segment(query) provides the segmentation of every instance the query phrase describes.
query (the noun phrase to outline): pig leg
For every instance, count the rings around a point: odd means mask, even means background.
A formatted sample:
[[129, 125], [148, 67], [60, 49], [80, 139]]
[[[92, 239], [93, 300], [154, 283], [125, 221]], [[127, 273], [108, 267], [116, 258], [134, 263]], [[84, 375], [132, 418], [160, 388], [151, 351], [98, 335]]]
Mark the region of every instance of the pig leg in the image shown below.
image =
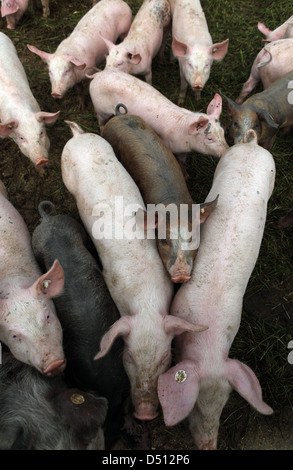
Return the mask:
[[178, 106], [182, 106], [184, 103], [187, 91], [188, 86], [188, 82], [186, 81], [181, 65], [180, 68], [180, 88], [178, 102]]
[[256, 61], [255, 61], [252, 67], [250, 76], [243, 86], [240, 94], [236, 100], [235, 100], [237, 104], [242, 104], [247, 95], [254, 89], [260, 80], [260, 73], [259, 73]]

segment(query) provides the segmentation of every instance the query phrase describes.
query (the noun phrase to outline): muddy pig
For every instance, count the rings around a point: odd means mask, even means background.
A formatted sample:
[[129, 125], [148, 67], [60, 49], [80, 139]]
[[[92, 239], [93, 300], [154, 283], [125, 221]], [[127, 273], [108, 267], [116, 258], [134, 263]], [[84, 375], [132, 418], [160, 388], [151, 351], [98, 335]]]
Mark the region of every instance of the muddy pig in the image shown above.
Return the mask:
[[158, 415], [157, 377], [168, 368], [171, 360], [171, 343], [174, 336], [188, 329], [195, 331], [202, 331], [203, 327], [180, 321], [168, 314], [173, 294], [173, 286], [159, 256], [154, 238], [146, 236], [143, 230], [136, 226], [134, 213], [140, 208], [145, 209], [142, 197], [134, 181], [116, 157], [112, 147], [105, 139], [96, 134], [86, 133], [75, 123], [70, 122], [73, 136], [66, 144], [61, 155], [62, 178], [69, 192], [74, 196], [82, 221], [96, 248], [102, 263], [104, 278], [113, 299], [120, 313], [120, 317], [103, 337], [101, 343], [97, 345], [97, 360], [107, 354], [116, 338], [121, 335], [124, 341], [123, 363], [131, 385], [131, 395], [135, 417], [141, 420], [152, 420]]
[[57, 377], [49, 378], [44, 377], [35, 369], [18, 361], [8, 352], [4, 351], [2, 357], [2, 363], [0, 369], [0, 450], [104, 450], [104, 439], [102, 427], [105, 420], [107, 409], [107, 399], [82, 391], [77, 388], [69, 388], [62, 374]]
[[24, 68], [18, 57], [17, 52], [11, 40], [5, 34], [0, 32], [0, 130], [0, 137], [11, 137], [19, 147], [20, 151], [34, 163], [38, 167], [48, 164], [48, 152], [50, 144], [44, 125], [54, 123], [59, 115], [59, 111], [55, 113], [41, 112], [38, 104], [31, 91]]
[[71, 384], [84, 390], [97, 392], [101, 396], [106, 397], [108, 402], [108, 412], [105, 424], [105, 436], [107, 449], [112, 445], [119, 436], [119, 432], [123, 425], [123, 404], [129, 393], [129, 382], [122, 363], [123, 342], [121, 338], [117, 339], [107, 356], [98, 361], [93, 360], [97, 350], [97, 345], [113, 323], [119, 319], [119, 313], [110, 295], [106, 285], [98, 262], [92, 254], [95, 250], [82, 226], [72, 217], [65, 215], [50, 215], [45, 211], [50, 207], [50, 214], [54, 209], [54, 205], [48, 201], [42, 201], [39, 206], [39, 212], [43, 220], [33, 232], [32, 243], [34, 253], [41, 267], [45, 270], [51, 265], [53, 259], [58, 258], [64, 270], [64, 291], [54, 300], [58, 316], [64, 332], [64, 350], [67, 361], [66, 374]]
[[232, 116], [233, 121], [230, 130], [235, 143], [243, 142], [244, 135], [252, 128], [257, 134], [258, 144], [267, 149], [271, 148], [275, 140], [278, 129], [293, 125], [293, 110], [292, 101], [290, 95], [293, 82], [293, 71], [291, 71], [276, 81], [264, 91], [255, 94], [249, 97], [243, 104], [239, 105], [229, 98], [227, 98], [229, 110]]
[[[179, 164], [174, 156], [152, 129], [138, 116], [119, 113], [122, 105], [116, 107], [116, 116], [111, 118], [103, 128], [102, 135], [112, 146], [116, 156], [135, 181], [142, 195], [148, 210], [149, 205], [155, 206], [156, 216], [152, 226], [156, 228], [156, 235], [158, 250], [164, 265], [173, 283], [189, 281], [199, 243], [199, 224], [203, 223], [216, 205], [216, 201], [196, 205], [192, 200]], [[157, 225], [163, 222], [165, 230], [161, 236]], [[145, 230], [149, 227], [147, 211], [145, 213]], [[183, 204], [187, 210], [186, 221], [182, 212]], [[172, 220], [172, 209], [174, 214], [176, 220]]]
[[152, 84], [152, 59], [158, 54], [162, 58], [170, 25], [171, 16], [170, 13], [170, 6], [168, 0], [144, 0], [141, 5], [130, 27], [128, 34], [121, 43], [116, 45], [111, 41], [101, 36], [104, 40], [108, 50], [108, 55], [106, 59], [106, 68], [116, 68], [120, 70], [131, 74], [144, 76], [147, 83]]
[[200, 97], [202, 91], [209, 77], [212, 64], [214, 60], [218, 61], [223, 59], [228, 51], [229, 38], [222, 42], [213, 44], [204, 12], [199, 0], [170, 0], [172, 19], [172, 48], [174, 55], [178, 58], [180, 70], [180, 78], [181, 82], [178, 103], [181, 106], [184, 102], [188, 85], [189, 84], [194, 92], [196, 99]]
[[[1, 16], [6, 17], [7, 25], [7, 29], [15, 29], [15, 28], [27, 9], [29, 4], [29, 0], [1, 0]], [[43, 17], [45, 18], [49, 17], [50, 13], [49, 6], [49, 0], [41, 0], [43, 8]], [[33, 5], [36, 10], [36, 0], [33, 0]]]
[[51, 298], [57, 296], [62, 291], [64, 276], [63, 271], [58, 261], [54, 260], [46, 273], [42, 274], [31, 249], [31, 238], [27, 227], [21, 215], [6, 198], [4, 185], [0, 182], [0, 230], [1, 236], [0, 251], [0, 339], [18, 360], [35, 367], [44, 374], [50, 376], [59, 373], [64, 369], [66, 362], [64, 356], [62, 344], [62, 331], [60, 323], [56, 315], [54, 304]]
[[40, 50], [36, 47], [32, 45], [28, 45], [29, 50], [37, 55], [48, 65], [51, 84], [51, 94], [53, 98], [62, 99], [66, 91], [76, 85], [81, 101], [81, 107], [84, 107], [84, 97], [82, 91], [82, 82], [85, 78], [84, 68], [97, 66], [104, 62], [107, 48], [104, 42], [100, 36], [100, 32], [109, 40], [114, 42], [122, 35], [127, 33], [132, 21], [132, 12], [127, 3], [122, 0], [100, 0], [97, 4], [92, 7], [80, 20], [70, 35], [61, 42], [54, 53], [48, 53]]
[[198, 335], [184, 333], [175, 339], [175, 359], [176, 365], [159, 378], [158, 387], [159, 397], [163, 410], [165, 425], [171, 426], [188, 417], [189, 427], [197, 449], [216, 449], [220, 416], [233, 388], [259, 412], [266, 415], [272, 413], [272, 409], [262, 400], [262, 391], [256, 375], [247, 365], [235, 359], [229, 358], [229, 351], [239, 327], [241, 321], [243, 298], [250, 276], [257, 260], [265, 226], [268, 200], [273, 190], [275, 175], [275, 164], [272, 156], [268, 151], [257, 145], [256, 133], [250, 130], [246, 137], [248, 142], [231, 147], [218, 164], [208, 199], [212, 199], [219, 193], [219, 200], [216, 208], [203, 226], [200, 248], [191, 280], [180, 287], [172, 304], [171, 313], [191, 322], [205, 321], [210, 328]]

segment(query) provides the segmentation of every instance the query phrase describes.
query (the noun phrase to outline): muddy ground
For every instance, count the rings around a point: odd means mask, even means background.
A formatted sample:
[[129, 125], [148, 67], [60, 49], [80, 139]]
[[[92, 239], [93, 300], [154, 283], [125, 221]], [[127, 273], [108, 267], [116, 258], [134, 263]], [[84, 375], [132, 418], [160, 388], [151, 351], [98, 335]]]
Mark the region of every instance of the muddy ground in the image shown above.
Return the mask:
[[[278, 221], [293, 204], [292, 180], [293, 168], [293, 135], [279, 136], [272, 150], [277, 166], [276, 186], [268, 208], [268, 214], [264, 238], [259, 258], [244, 298], [243, 320], [231, 352], [231, 357], [236, 357], [249, 365], [256, 373], [262, 386], [264, 399], [274, 410], [274, 415], [263, 417], [254, 412], [244, 400], [234, 392], [223, 412], [219, 435], [219, 449], [293, 449], [293, 419], [292, 415], [293, 367], [288, 361], [288, 343], [293, 337], [293, 271], [292, 267], [293, 251], [293, 227], [278, 229]], [[36, 12], [30, 7], [15, 31], [6, 30], [4, 20], [0, 18], [0, 30], [12, 39], [24, 66], [34, 95], [43, 111], [55, 112], [61, 110], [60, 118], [47, 130], [51, 142], [50, 163], [42, 176], [38, 173], [31, 162], [20, 153], [16, 145], [9, 139], [0, 139], [0, 176], [6, 186], [9, 198], [22, 215], [31, 233], [39, 221], [37, 208], [40, 201], [49, 199], [55, 204], [58, 212], [69, 214], [78, 219], [78, 213], [73, 199], [63, 184], [60, 167], [60, 158], [64, 145], [72, 135], [64, 120], [74, 120], [87, 131], [100, 133], [85, 83], [86, 109], [81, 113], [76, 93], [72, 89], [60, 102], [51, 98], [49, 78], [45, 64], [27, 49], [26, 44], [32, 44], [48, 52], [54, 52], [59, 42], [69, 34], [77, 22], [91, 6], [91, 0], [78, 1], [70, 0], [63, 2], [51, 0], [51, 17], [45, 20], [41, 15], [41, 2]], [[214, 42], [230, 38], [229, 52], [222, 63], [213, 65], [210, 79], [200, 101], [195, 101], [189, 89], [185, 107], [198, 111], [205, 111], [208, 103], [220, 89], [235, 100], [248, 75], [256, 53], [262, 48], [262, 36], [256, 28], [257, 21], [263, 21], [273, 29], [285, 21], [292, 13], [288, 2], [276, 1], [267, 2], [260, 0], [248, 3], [244, 0], [234, 2], [223, 0], [202, 0]], [[167, 430], [161, 415], [150, 424], [152, 435], [152, 448], [160, 450], [193, 450], [193, 442], [185, 422]], [[191, 193], [197, 200], [204, 199], [208, 192], [217, 162], [211, 157], [191, 154], [188, 159], [189, 186]], [[179, 71], [177, 63], [169, 61], [170, 43], [169, 38], [163, 64], [156, 59], [153, 64], [153, 85], [176, 103], [179, 84]], [[224, 102], [221, 121], [226, 129], [227, 142], [232, 145], [229, 135], [230, 118]], [[140, 3], [138, 0], [128, 0], [135, 14]], [[125, 441], [123, 445], [127, 448], [129, 442]]]

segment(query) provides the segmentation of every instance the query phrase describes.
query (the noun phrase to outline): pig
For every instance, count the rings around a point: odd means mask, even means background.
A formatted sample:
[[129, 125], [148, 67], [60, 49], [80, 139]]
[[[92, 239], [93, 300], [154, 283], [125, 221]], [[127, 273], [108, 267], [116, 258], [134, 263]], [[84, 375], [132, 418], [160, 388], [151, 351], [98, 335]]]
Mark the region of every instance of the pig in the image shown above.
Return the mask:
[[[197, 237], [197, 223], [203, 223], [216, 205], [216, 200], [205, 204], [195, 205], [187, 187], [182, 171], [175, 157], [151, 128], [139, 116], [124, 114], [119, 114], [119, 107], [115, 116], [109, 120], [103, 129], [102, 136], [111, 144], [116, 156], [132, 177], [139, 189], [146, 205], [154, 205], [159, 209], [156, 216], [166, 214], [166, 211], [175, 206], [177, 210], [175, 228], [178, 233], [174, 233], [170, 218], [166, 220], [166, 233], [161, 237], [157, 230], [157, 243], [159, 254], [172, 282], [177, 283], [185, 282], [190, 279], [193, 263], [198, 249], [199, 241]], [[182, 223], [181, 208], [184, 203], [188, 208], [188, 219], [186, 223]], [[192, 236], [193, 241], [187, 241], [186, 232]], [[145, 216], [145, 230], [150, 226]]]
[[272, 146], [275, 140], [278, 129], [289, 127], [293, 124], [293, 107], [289, 96], [290, 92], [290, 83], [292, 88], [293, 70], [276, 81], [262, 92], [254, 94], [247, 99], [240, 105], [236, 103], [231, 99], [227, 97], [228, 105], [233, 121], [230, 130], [235, 143], [243, 142], [244, 135], [250, 128], [254, 129], [257, 135], [259, 145], [269, 150]]
[[62, 291], [64, 278], [63, 270], [57, 259], [47, 272], [42, 274], [32, 251], [30, 234], [22, 217], [5, 195], [5, 187], [1, 181], [0, 204], [0, 229], [1, 233], [0, 254], [1, 263], [0, 272], [0, 339], [9, 349], [16, 359], [32, 366], [45, 375], [50, 376], [56, 375], [64, 370], [66, 364], [62, 343], [62, 329], [56, 313], [52, 298], [58, 295]]
[[[107, 356], [98, 361], [93, 360], [97, 350], [97, 345], [113, 323], [119, 319], [120, 315], [111, 297], [104, 280], [100, 265], [92, 253], [96, 253], [82, 225], [70, 216], [62, 214], [58, 215], [51, 215], [56, 207], [49, 201], [42, 201], [39, 205], [39, 212], [42, 218], [41, 222], [35, 229], [32, 236], [32, 245], [34, 254], [41, 267], [45, 272], [56, 258], [61, 263], [64, 273], [64, 290], [54, 301], [58, 317], [63, 329], [63, 340], [67, 366], [64, 372], [70, 384], [88, 392], [92, 391], [107, 399], [108, 403], [107, 417], [104, 425], [105, 447], [110, 448], [120, 436], [121, 429], [124, 423], [124, 403], [129, 394], [129, 381], [124, 369], [122, 361], [123, 342], [121, 338], [117, 339]], [[50, 216], [48, 213], [50, 207]]]
[[3, 351], [2, 362], [0, 369], [0, 450], [104, 450], [104, 439], [102, 427], [106, 418], [107, 408], [107, 400], [92, 393], [87, 393], [75, 387], [69, 388], [63, 375], [51, 378], [44, 377], [36, 369], [17, 361], [9, 352]]
[[170, 0], [172, 19], [172, 49], [174, 56], [178, 59], [180, 70], [180, 89], [178, 101], [178, 105], [183, 105], [185, 100], [188, 84], [190, 85], [195, 95], [196, 99], [200, 98], [201, 92], [209, 78], [212, 64], [214, 60], [219, 61], [223, 59], [228, 52], [229, 38], [222, 42], [213, 44], [204, 12], [202, 8], [199, 0]]
[[129, 113], [140, 116], [158, 135], [172, 152], [177, 155], [185, 154], [193, 151], [214, 156], [219, 158], [228, 148], [223, 129], [219, 121], [222, 109], [222, 98], [217, 93], [207, 108], [207, 114], [189, 111], [176, 105], [153, 87], [140, 79], [124, 72], [112, 69], [108, 69], [94, 74], [89, 89], [101, 132], [105, 123], [115, 112], [116, 104], [123, 103], [127, 108]]
[[188, 417], [189, 426], [196, 448], [200, 450], [216, 449], [220, 416], [233, 388], [259, 412], [269, 416], [273, 411], [262, 399], [262, 391], [257, 377], [247, 365], [235, 359], [229, 358], [229, 351], [239, 327], [241, 319], [243, 299], [247, 284], [258, 257], [266, 219], [267, 203], [274, 187], [275, 169], [273, 157], [268, 151], [257, 145], [256, 133], [251, 129], [246, 137], [246, 143], [234, 145], [221, 158], [216, 169], [212, 186], [207, 199], [212, 199], [219, 193], [219, 203], [203, 227], [200, 247], [191, 280], [179, 288], [171, 307], [171, 314], [191, 322], [206, 322], [208, 329], [197, 336], [187, 332], [175, 338], [175, 365], [158, 378], [158, 393], [166, 426], [172, 426]]
[[239, 104], [242, 104], [247, 95], [255, 88], [259, 81], [261, 81], [264, 89], [268, 88], [272, 83], [293, 69], [293, 38], [291, 39], [283, 39], [271, 42], [264, 47], [257, 55], [252, 66], [249, 78], [244, 84], [240, 94], [235, 101]]
[[[51, 94], [53, 98], [62, 99], [65, 93], [74, 86], [77, 86], [81, 98], [82, 83], [85, 78], [85, 69], [97, 66], [104, 62], [107, 49], [104, 40], [100, 37], [99, 33], [103, 34], [107, 39], [115, 42], [121, 35], [125, 35], [129, 30], [132, 20], [132, 12], [127, 3], [122, 0], [100, 0], [97, 4], [92, 7], [80, 20], [70, 35], [61, 42], [54, 53], [48, 53], [40, 50], [36, 47], [32, 45], [27, 45], [30, 51], [36, 54], [48, 65], [51, 84]], [[85, 106], [83, 100], [81, 100], [81, 107]]]
[[[7, 29], [15, 29], [15, 28], [27, 9], [28, 8], [29, 0], [1, 0], [1, 16], [6, 17], [7, 25]], [[49, 0], [41, 0], [42, 5], [43, 9], [43, 17], [46, 18], [50, 17]], [[34, 0], [34, 6], [36, 9], [36, 1]]]
[[[145, 237], [143, 231], [136, 222], [135, 214], [139, 208], [145, 209], [141, 195], [134, 181], [116, 157], [111, 145], [101, 136], [90, 133], [84, 133], [77, 123], [69, 122], [74, 136], [65, 144], [61, 158], [61, 166], [63, 182], [70, 193], [74, 196], [81, 219], [96, 248], [102, 264], [104, 278], [112, 298], [120, 312], [120, 317], [103, 337], [97, 348], [96, 360], [107, 354], [116, 338], [121, 335], [124, 341], [123, 364], [130, 381], [130, 392], [135, 418], [145, 421], [154, 419], [158, 415], [157, 377], [169, 367], [171, 359], [171, 342], [174, 336], [188, 329], [201, 332], [205, 325], [196, 325], [176, 319], [168, 314], [173, 292], [173, 285], [162, 263], [156, 248], [153, 230], [149, 230], [149, 236]], [[101, 214], [107, 214], [107, 218]]]
[[0, 137], [8, 137], [12, 138], [19, 148], [19, 150], [35, 164], [36, 168], [42, 167], [48, 164], [48, 154], [50, 142], [45, 129], [45, 124], [50, 124], [55, 122], [61, 112], [51, 113], [41, 111], [39, 106], [31, 91], [27, 77], [23, 66], [19, 59], [17, 52], [13, 43], [5, 34], [0, 32]]
[[161, 60], [163, 55], [170, 26], [171, 15], [170, 14], [170, 6], [168, 0], [144, 0], [138, 11], [124, 40], [120, 44], [116, 45], [110, 40], [101, 36], [104, 40], [108, 50], [108, 55], [106, 59], [106, 68], [113, 68], [135, 75], [139, 75], [143, 76], [148, 84], [152, 84], [152, 60], [158, 53]]
[[284, 23], [272, 31], [268, 28], [266, 27], [264, 23], [259, 22], [257, 25], [258, 30], [263, 34], [264, 34], [266, 38], [264, 41], [267, 42], [274, 41], [282, 39], [291, 38], [293, 37], [293, 14], [291, 17], [287, 19]]

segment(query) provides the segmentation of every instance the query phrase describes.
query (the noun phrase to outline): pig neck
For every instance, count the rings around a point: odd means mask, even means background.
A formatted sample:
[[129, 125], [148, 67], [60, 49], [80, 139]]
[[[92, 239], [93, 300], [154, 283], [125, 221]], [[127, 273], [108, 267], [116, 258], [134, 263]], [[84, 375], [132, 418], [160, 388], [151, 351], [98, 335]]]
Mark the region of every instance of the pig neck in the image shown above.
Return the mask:
[[200, 44], [204, 46], [210, 46], [212, 42], [204, 12], [199, 1], [190, 2], [189, 9], [187, 5], [183, 8], [179, 2], [177, 9], [175, 5], [173, 20], [173, 34], [178, 39], [185, 43], [190, 47]]

